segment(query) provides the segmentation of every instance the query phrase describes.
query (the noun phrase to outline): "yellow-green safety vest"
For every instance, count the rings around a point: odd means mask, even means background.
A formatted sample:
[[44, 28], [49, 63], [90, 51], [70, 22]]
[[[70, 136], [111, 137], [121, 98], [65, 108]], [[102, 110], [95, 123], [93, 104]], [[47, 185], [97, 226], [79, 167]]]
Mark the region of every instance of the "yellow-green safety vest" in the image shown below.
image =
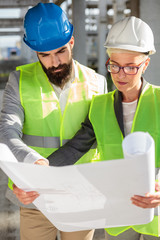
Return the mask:
[[[46, 158], [66, 142], [73, 137], [80, 128], [88, 113], [91, 100], [93, 95], [99, 94], [99, 80], [96, 75], [95, 71], [76, 62], [75, 62], [77, 69], [78, 67], [79, 78], [75, 78], [74, 82], [71, 85], [68, 98], [65, 109], [62, 116], [59, 101], [52, 86], [42, 68], [39, 62], [35, 63], [29, 64], [17, 67], [17, 70], [20, 70], [20, 79], [19, 88], [21, 105], [23, 106], [25, 118], [24, 116], [23, 135], [22, 140], [30, 147]], [[82, 157], [78, 163], [86, 163], [97, 157], [96, 148], [95, 147]], [[12, 182], [10, 179], [8, 186], [12, 189]]]
[[[123, 135], [118, 124], [115, 113], [114, 108], [114, 97], [115, 91], [99, 96], [95, 96], [92, 101], [89, 114], [89, 118], [91, 122], [96, 136], [97, 142], [97, 147], [100, 154], [100, 160], [120, 159], [124, 157], [123, 154], [122, 145]], [[155, 141], [155, 167], [159, 169], [160, 167], [160, 88], [151, 85], [147, 83], [142, 92], [140, 96], [138, 104], [133, 121], [131, 132], [140, 131], [148, 132], [152, 136]], [[142, 234], [146, 234], [156, 236], [160, 236], [160, 216], [154, 216], [153, 221], [147, 224], [121, 227], [109, 228], [105, 230], [110, 234], [116, 236], [130, 228], [132, 228], [136, 231]]]

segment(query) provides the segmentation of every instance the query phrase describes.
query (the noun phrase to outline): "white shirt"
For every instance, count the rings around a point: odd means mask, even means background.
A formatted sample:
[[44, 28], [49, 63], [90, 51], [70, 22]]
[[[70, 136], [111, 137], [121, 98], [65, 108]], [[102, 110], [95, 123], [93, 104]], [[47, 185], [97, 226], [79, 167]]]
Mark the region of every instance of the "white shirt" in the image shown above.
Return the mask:
[[58, 86], [54, 84], [52, 84], [54, 90], [57, 97], [59, 101], [60, 106], [62, 114], [62, 116], [67, 102], [69, 92], [71, 85], [75, 78], [76, 77], [75, 74], [77, 74], [75, 70], [75, 64], [73, 60], [73, 66], [72, 75], [68, 82], [64, 85], [63, 89], [62, 89]]
[[137, 101], [139, 100], [136, 100], [132, 102], [122, 102], [123, 112], [123, 116], [124, 130], [125, 136], [129, 134], [131, 131], [133, 121], [135, 113], [137, 106]]

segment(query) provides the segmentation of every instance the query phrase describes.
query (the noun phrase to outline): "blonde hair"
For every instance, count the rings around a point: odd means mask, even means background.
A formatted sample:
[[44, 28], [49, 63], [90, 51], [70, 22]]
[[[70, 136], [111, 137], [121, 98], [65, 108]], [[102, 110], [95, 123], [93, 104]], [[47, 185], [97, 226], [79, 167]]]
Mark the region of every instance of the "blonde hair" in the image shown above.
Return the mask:
[[123, 53], [136, 54], [137, 55], [138, 54], [147, 59], [149, 55], [148, 51], [147, 53], [139, 52], [128, 50], [121, 49], [117, 48], [108, 48], [106, 51], [106, 52], [108, 55], [110, 57], [112, 53]]

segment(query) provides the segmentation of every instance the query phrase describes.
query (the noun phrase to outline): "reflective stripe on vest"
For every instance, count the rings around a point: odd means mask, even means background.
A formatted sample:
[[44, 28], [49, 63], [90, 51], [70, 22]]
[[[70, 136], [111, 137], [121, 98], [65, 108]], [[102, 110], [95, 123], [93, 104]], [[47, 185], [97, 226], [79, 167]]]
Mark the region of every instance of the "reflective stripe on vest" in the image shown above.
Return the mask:
[[[92, 99], [90, 110], [89, 117], [94, 129], [97, 139], [98, 149], [100, 152], [100, 159], [103, 160], [118, 159], [123, 158], [123, 154], [122, 145], [123, 136], [120, 129], [115, 115], [114, 108], [114, 91], [106, 95], [97, 96]], [[160, 88], [157, 88], [151, 85], [147, 84], [143, 90], [140, 97], [136, 111], [133, 121], [132, 128], [131, 132], [140, 131], [149, 132], [155, 141], [156, 168], [160, 168]], [[106, 229], [108, 233], [115, 236], [123, 232], [132, 227], [136, 231], [143, 234], [147, 234], [155, 236], [160, 236], [160, 223], [158, 226], [158, 219], [160, 216], [155, 216], [152, 222], [147, 224], [131, 226], [112, 228], [108, 228]]]
[[[22, 140], [24, 141], [26, 145], [31, 145], [29, 146], [44, 148], [42, 147], [47, 148], [59, 148], [60, 144], [60, 137], [48, 137], [36, 136], [23, 134]], [[62, 145], [63, 145], [69, 141], [71, 139], [65, 139], [62, 141]], [[93, 149], [94, 147], [94, 150], [97, 146], [96, 143], [94, 143], [91, 148]]]
[[[71, 85], [68, 98], [64, 112], [62, 116], [58, 98], [57, 97], [52, 86], [42, 68], [39, 62], [34, 63], [21, 66], [16, 68], [20, 71], [20, 75], [19, 90], [21, 103], [24, 109], [25, 118], [23, 128], [23, 139], [25, 143], [44, 157], [48, 157], [53, 152], [69, 139], [71, 139], [80, 128], [88, 113], [91, 100], [93, 95], [99, 94], [99, 80], [96, 75], [95, 71], [82, 65], [77, 62], [75, 64], [79, 74], [79, 78], [76, 78]], [[77, 163], [84, 163], [89, 162], [96, 158], [97, 149], [92, 149], [80, 159]], [[12, 188], [12, 184], [10, 184], [10, 188]]]
[[26, 143], [25, 144], [32, 146], [43, 148], [43, 147], [46, 148], [59, 148], [60, 144], [60, 137], [50, 137], [36, 136], [23, 134], [22, 140]]

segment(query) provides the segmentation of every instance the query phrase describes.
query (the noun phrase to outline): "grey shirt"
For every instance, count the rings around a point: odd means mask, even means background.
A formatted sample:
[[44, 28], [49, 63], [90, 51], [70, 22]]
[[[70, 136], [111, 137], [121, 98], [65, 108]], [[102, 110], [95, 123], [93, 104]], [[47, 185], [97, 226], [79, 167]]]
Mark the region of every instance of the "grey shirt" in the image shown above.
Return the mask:
[[[6, 144], [10, 149], [19, 162], [24, 162], [29, 163], [33, 163], [39, 159], [45, 159], [41, 155], [29, 147], [22, 141], [22, 137], [23, 133], [22, 132], [25, 115], [24, 110], [21, 104], [20, 98], [19, 87], [19, 83], [20, 71], [15, 71], [10, 74], [5, 90], [4, 90], [2, 106], [0, 121], [0, 142]], [[53, 85], [54, 90], [59, 101], [62, 113], [63, 113], [67, 100], [69, 92], [71, 85], [75, 78], [75, 77], [79, 77], [78, 70], [74, 61], [73, 60], [74, 70], [72, 76], [69, 82], [65, 85], [63, 89], [61, 89], [57, 86]], [[98, 78], [99, 82], [99, 93], [103, 94], [107, 92], [107, 83], [105, 77], [96, 73], [95, 74], [96, 78]], [[16, 198], [12, 191], [8, 189], [7, 192], [7, 196], [11, 201], [17, 205], [25, 206], [19, 202]], [[53, 162], [52, 160], [52, 165], [59, 165], [57, 166], [63, 165], [58, 159]], [[33, 203], [24, 207], [34, 208]], [[44, 160], [48, 161], [47, 159]]]

